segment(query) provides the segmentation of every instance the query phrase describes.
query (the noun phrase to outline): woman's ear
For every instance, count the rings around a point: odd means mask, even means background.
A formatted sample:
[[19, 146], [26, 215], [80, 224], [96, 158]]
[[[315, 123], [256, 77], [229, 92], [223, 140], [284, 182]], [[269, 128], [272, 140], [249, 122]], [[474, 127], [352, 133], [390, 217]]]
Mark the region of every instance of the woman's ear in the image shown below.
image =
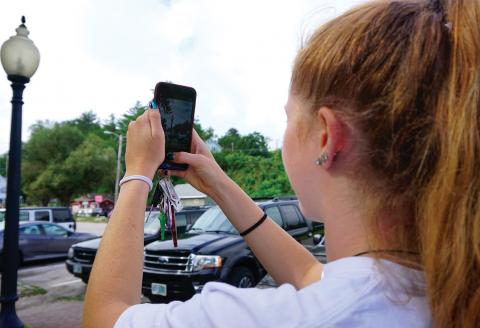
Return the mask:
[[345, 148], [346, 132], [346, 126], [337, 116], [331, 108], [323, 106], [317, 112], [317, 119], [320, 126], [319, 151], [317, 164], [321, 165], [326, 169], [330, 168], [338, 155]]

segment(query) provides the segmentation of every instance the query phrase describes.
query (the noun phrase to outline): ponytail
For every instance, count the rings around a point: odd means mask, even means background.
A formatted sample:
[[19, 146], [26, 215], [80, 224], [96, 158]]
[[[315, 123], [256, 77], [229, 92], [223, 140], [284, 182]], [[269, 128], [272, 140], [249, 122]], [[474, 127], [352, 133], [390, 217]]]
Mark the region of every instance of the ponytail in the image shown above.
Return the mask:
[[427, 293], [436, 327], [478, 327], [480, 323], [480, 115], [479, 111], [480, 89], [480, 5], [478, 0], [449, 0], [442, 4], [445, 14], [446, 26], [449, 30], [451, 45], [450, 67], [445, 87], [441, 90], [436, 108], [435, 123], [435, 131], [439, 149], [438, 165], [419, 205], [420, 232], [423, 261], [427, 285]]

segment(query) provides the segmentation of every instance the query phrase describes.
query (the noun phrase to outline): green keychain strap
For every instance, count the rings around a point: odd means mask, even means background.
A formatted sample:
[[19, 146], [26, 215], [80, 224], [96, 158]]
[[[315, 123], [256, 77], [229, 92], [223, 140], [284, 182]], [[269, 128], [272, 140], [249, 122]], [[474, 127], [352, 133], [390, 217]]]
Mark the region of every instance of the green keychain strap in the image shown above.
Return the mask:
[[166, 217], [165, 213], [161, 213], [159, 217], [160, 222], [161, 234], [161, 239], [162, 241], [165, 240], [165, 233]]

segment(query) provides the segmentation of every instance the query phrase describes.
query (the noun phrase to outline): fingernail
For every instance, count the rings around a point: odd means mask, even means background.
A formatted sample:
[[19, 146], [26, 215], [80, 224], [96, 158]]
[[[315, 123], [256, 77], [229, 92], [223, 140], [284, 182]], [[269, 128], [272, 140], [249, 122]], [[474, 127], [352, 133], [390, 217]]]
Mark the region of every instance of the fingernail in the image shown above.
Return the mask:
[[151, 100], [148, 105], [149, 108], [152, 109], [157, 109], [157, 105], [155, 101], [153, 100]]

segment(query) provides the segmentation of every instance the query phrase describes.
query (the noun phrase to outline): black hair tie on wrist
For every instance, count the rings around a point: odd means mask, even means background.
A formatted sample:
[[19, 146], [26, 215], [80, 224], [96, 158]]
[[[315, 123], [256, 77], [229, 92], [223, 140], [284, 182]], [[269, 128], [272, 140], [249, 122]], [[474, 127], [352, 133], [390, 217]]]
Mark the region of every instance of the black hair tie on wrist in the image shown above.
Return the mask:
[[243, 237], [248, 234], [254, 230], [259, 226], [266, 220], [267, 216], [268, 215], [264, 213], [264, 214], [258, 222], [257, 222], [249, 228], [239, 235]]

